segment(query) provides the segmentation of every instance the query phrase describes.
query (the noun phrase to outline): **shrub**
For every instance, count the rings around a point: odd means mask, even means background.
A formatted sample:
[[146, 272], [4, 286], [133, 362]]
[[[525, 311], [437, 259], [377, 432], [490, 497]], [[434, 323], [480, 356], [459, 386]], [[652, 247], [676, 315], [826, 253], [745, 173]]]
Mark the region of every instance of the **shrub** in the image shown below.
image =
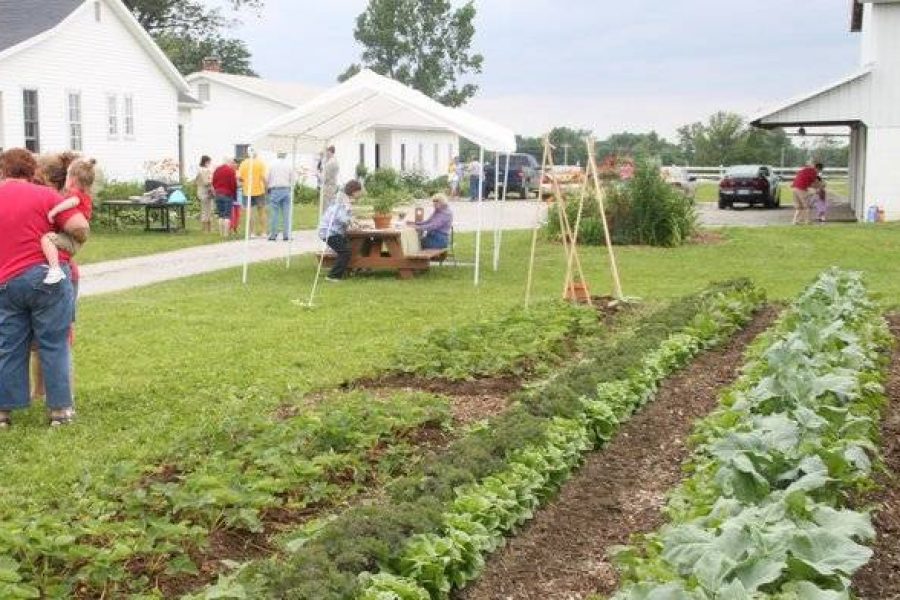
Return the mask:
[[96, 193], [95, 204], [111, 200], [123, 200], [135, 195], [139, 195], [144, 193], [144, 186], [142, 182], [134, 181], [109, 181]]
[[[604, 201], [613, 244], [634, 244], [671, 247], [684, 243], [696, 230], [697, 220], [693, 202], [668, 184], [662, 179], [657, 168], [647, 163], [639, 163], [632, 179], [627, 182], [612, 182], [606, 187]], [[579, 230], [579, 242], [586, 245], [600, 245], [605, 243], [599, 206], [594, 198], [587, 198], [584, 204]], [[549, 239], [561, 240], [561, 227], [558, 211], [551, 209], [545, 231]], [[566, 211], [571, 226], [575, 226], [578, 210], [577, 197], [569, 196]]]
[[302, 205], [317, 204], [319, 201], [319, 191], [314, 187], [306, 185], [303, 183], [296, 183], [294, 191], [294, 200], [295, 204], [304, 204]]

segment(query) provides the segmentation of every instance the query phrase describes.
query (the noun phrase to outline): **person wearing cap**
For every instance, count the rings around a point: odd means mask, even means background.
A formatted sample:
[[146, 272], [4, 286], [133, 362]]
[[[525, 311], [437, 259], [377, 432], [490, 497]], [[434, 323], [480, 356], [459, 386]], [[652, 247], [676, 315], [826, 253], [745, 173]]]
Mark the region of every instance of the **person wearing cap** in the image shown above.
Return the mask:
[[432, 198], [434, 211], [429, 218], [419, 223], [408, 222], [422, 234], [421, 245], [423, 249], [445, 249], [449, 246], [449, 242], [453, 220], [453, 214], [449, 207], [447, 197], [443, 194], [435, 194]]
[[286, 161], [286, 152], [278, 152], [277, 160], [273, 162], [269, 169], [267, 177], [267, 185], [269, 216], [268, 241], [277, 241], [279, 230], [279, 222], [283, 223], [282, 236], [285, 241], [289, 240], [291, 235], [291, 219], [290, 206], [291, 190], [296, 182], [296, 174], [291, 165]]
[[335, 147], [332, 145], [327, 148], [325, 161], [322, 168], [323, 172], [323, 199], [326, 206], [336, 197], [338, 192], [339, 164], [335, 154]]

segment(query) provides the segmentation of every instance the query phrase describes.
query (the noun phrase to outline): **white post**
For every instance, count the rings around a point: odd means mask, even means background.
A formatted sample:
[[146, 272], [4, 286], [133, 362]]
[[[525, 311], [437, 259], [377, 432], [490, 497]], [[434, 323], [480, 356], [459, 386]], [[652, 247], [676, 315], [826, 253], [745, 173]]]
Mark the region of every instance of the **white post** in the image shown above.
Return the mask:
[[476, 233], [475, 258], [474, 285], [478, 286], [480, 282], [480, 262], [481, 240], [481, 233], [483, 222], [483, 202], [484, 180], [484, 149], [482, 145], [479, 148], [479, 159], [480, 169], [478, 185], [478, 203], [477, 207], [478, 219], [478, 223]]
[[297, 153], [297, 137], [294, 136], [292, 146], [292, 164], [290, 181], [291, 189], [290, 187], [289, 205], [284, 226], [284, 233], [288, 238], [288, 243], [286, 263], [286, 268], [290, 269], [292, 254], [292, 249], [294, 237], [293, 232], [293, 216], [295, 196], [296, 179], [297, 167], [296, 169]]
[[255, 161], [255, 151], [252, 146], [248, 148], [247, 158], [251, 160], [250, 168], [248, 172], [248, 187], [244, 188], [244, 182], [241, 182], [242, 191], [249, 188], [250, 194], [244, 194], [247, 206], [245, 210], [246, 216], [245, 238], [242, 283], [246, 285], [248, 281], [249, 253], [250, 233], [250, 224], [252, 212], [252, 189]]
[[323, 214], [324, 210], [324, 193], [325, 165], [327, 154], [328, 142], [326, 141], [322, 151], [320, 163], [321, 167], [321, 176], [317, 172], [317, 177], [322, 177], [319, 181], [319, 209], [318, 214], [320, 218]]
[[[508, 152], [506, 156], [504, 181], [502, 198], [497, 198], [498, 205], [497, 208], [498, 219], [502, 219], [503, 206], [507, 199], [507, 193], [509, 178], [509, 171], [510, 155]], [[499, 222], [495, 229], [495, 236], [493, 264], [493, 268], [495, 272], [499, 270], [499, 264], [503, 230]], [[500, 205], [501, 199], [504, 204]]]

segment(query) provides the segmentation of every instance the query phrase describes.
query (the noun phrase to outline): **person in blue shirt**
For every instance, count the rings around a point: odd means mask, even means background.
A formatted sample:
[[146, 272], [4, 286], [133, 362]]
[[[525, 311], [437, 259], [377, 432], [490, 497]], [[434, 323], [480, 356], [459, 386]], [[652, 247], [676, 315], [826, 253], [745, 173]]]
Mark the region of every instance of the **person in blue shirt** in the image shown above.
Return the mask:
[[320, 220], [318, 230], [319, 236], [337, 256], [333, 266], [326, 277], [327, 282], [340, 282], [346, 274], [351, 257], [351, 250], [347, 231], [352, 221], [351, 208], [351, 203], [362, 194], [362, 186], [358, 180], [352, 180], [346, 183], [342, 191], [328, 207], [323, 214]]

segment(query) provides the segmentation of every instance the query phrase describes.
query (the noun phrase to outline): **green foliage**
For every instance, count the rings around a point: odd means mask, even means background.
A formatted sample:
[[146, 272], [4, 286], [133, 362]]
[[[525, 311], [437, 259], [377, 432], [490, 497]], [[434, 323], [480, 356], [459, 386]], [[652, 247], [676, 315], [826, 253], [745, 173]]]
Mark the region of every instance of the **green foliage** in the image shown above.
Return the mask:
[[363, 46], [362, 63], [351, 65], [339, 78], [342, 82], [366, 67], [414, 88], [448, 106], [461, 106], [476, 93], [478, 86], [471, 83], [459, 84], [459, 80], [470, 73], [477, 74], [481, 72], [483, 56], [470, 52], [475, 33], [474, 20], [477, 11], [472, 1], [455, 8], [448, 0], [370, 0], [366, 9], [357, 19], [353, 37]]
[[880, 374], [889, 335], [857, 274], [832, 270], [825, 273], [801, 295], [777, 326], [757, 345], [741, 379], [724, 395], [721, 407], [698, 425], [694, 440], [698, 447], [689, 471], [694, 474], [673, 493], [667, 509], [672, 522], [637, 548], [622, 549], [618, 557], [626, 587], [615, 597], [620, 600], [660, 597], [665, 592], [682, 598], [757, 597], [762, 593], [775, 597], [848, 598], [849, 577], [869, 559], [872, 551], [859, 543], [875, 536], [867, 513], [844, 509], [848, 492], [869, 486], [880, 407], [885, 403]]
[[135, 181], [109, 181], [97, 192], [94, 201], [96, 206], [105, 201], [126, 199], [132, 196], [144, 194], [144, 187], [143, 183]]
[[320, 197], [319, 192], [315, 187], [309, 186], [303, 183], [296, 183], [294, 190], [294, 200], [295, 204], [306, 205], [318, 205], [319, 199]]
[[591, 309], [558, 301], [539, 304], [531, 309], [515, 308], [503, 316], [447, 329], [433, 330], [421, 339], [404, 345], [397, 353], [393, 362], [397, 372], [417, 374], [428, 377], [442, 377], [453, 380], [472, 379], [478, 377], [521, 373], [534, 364], [559, 362], [567, 340], [597, 332], [598, 328], [596, 313]]

